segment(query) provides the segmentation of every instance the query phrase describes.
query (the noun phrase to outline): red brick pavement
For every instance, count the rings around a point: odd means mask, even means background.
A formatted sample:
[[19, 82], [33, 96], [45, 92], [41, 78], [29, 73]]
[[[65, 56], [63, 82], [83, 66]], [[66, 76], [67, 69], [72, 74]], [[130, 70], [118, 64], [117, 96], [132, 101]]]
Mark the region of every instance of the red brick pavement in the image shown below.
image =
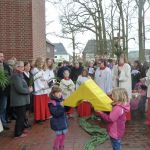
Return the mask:
[[[14, 123], [15, 122], [11, 123], [11, 129], [0, 134], [0, 150], [51, 150], [53, 138], [55, 137], [54, 133], [49, 127], [49, 121], [46, 121], [43, 125], [39, 125], [35, 124], [30, 131], [28, 137], [20, 139], [14, 139], [13, 136]], [[123, 150], [150, 150], [150, 128], [148, 128], [140, 121], [136, 121], [138, 122], [132, 122], [128, 124], [127, 125], [126, 135], [125, 136], [122, 143], [123, 143]], [[65, 145], [66, 150], [82, 150], [83, 144], [91, 137], [81, 129], [78, 124], [78, 120], [76, 119], [70, 119], [70, 128], [67, 137]], [[110, 144], [109, 140], [100, 146], [95, 149], [97, 150], [110, 150], [112, 149]]]

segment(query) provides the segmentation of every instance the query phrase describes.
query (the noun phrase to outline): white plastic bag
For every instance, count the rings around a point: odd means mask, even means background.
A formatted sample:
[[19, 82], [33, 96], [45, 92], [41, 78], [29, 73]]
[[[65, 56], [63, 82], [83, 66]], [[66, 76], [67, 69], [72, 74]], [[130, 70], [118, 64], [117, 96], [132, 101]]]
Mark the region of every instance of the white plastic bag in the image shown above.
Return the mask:
[[3, 130], [3, 126], [1, 120], [0, 121], [0, 132], [4, 131]]

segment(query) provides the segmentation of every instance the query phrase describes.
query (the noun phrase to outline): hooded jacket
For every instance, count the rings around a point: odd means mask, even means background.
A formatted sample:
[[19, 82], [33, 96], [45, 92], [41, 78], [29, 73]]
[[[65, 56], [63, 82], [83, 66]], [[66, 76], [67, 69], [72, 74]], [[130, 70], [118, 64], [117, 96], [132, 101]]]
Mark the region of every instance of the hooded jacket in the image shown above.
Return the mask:
[[57, 131], [63, 130], [68, 128], [68, 122], [65, 110], [66, 109], [59, 104], [64, 100], [61, 98], [59, 99], [53, 96], [51, 96], [51, 99], [49, 103], [48, 104], [50, 111], [50, 112], [52, 116], [51, 120], [50, 118], [50, 123], [52, 130]]
[[130, 105], [128, 104], [116, 104], [113, 108], [112, 112], [109, 113], [111, 114], [102, 113], [104, 112], [99, 112], [98, 115], [107, 122], [108, 122], [107, 129], [109, 136], [113, 138], [118, 140], [122, 138], [124, 134], [125, 130], [126, 115], [127, 111], [128, 113], [130, 109]]

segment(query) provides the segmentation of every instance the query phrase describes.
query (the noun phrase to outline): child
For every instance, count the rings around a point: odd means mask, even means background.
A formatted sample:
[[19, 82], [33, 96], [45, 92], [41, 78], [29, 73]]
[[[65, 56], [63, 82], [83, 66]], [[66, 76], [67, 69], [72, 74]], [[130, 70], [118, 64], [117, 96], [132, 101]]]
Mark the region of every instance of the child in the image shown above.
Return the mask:
[[89, 74], [92, 79], [94, 79], [95, 70], [94, 66], [94, 62], [92, 60], [89, 64], [88, 71]]
[[64, 144], [65, 136], [68, 130], [68, 122], [65, 111], [63, 103], [62, 95], [62, 91], [58, 86], [54, 86], [52, 89], [50, 96], [51, 100], [48, 105], [50, 110], [51, 115], [52, 113], [52, 119], [51, 117], [50, 123], [52, 130], [54, 130], [56, 134], [56, 139], [55, 137], [54, 143], [53, 150], [64, 150]]
[[82, 73], [78, 78], [76, 84], [76, 89], [82, 84], [89, 79], [91, 79], [91, 77], [90, 77], [87, 69], [83, 69]]
[[[67, 70], [65, 70], [63, 74], [64, 75], [64, 79], [61, 80], [60, 85], [61, 90], [62, 88], [62, 93], [63, 99], [64, 99], [68, 98], [71, 94], [72, 93], [75, 91], [75, 85], [71, 79], [70, 78], [70, 72]], [[65, 110], [66, 110], [69, 117], [73, 117], [72, 113], [73, 114], [74, 113], [74, 109], [70, 107], [66, 106], [65, 105]]]
[[110, 137], [111, 142], [112, 144], [113, 150], [121, 150], [121, 139], [123, 136], [125, 131], [126, 113], [130, 111], [130, 106], [128, 102], [128, 96], [127, 91], [123, 88], [117, 88], [112, 91], [112, 98], [114, 102], [113, 103], [113, 108], [112, 112], [109, 113], [111, 114], [107, 114], [102, 112], [98, 112], [98, 115], [107, 122], [108, 122], [108, 126], [107, 130]]
[[130, 102], [130, 106], [132, 117], [135, 121], [138, 117], [138, 111], [140, 98], [140, 94], [136, 92], [139, 92], [137, 91], [134, 92], [133, 90], [132, 97], [132, 98]]
[[142, 120], [143, 118], [144, 120], [145, 114], [145, 108], [146, 110], [145, 106], [146, 108], [147, 93], [147, 87], [145, 85], [141, 85], [140, 89], [141, 88], [139, 91], [141, 96], [140, 97], [139, 105], [138, 108], [139, 114]]
[[75, 86], [73, 82], [70, 78], [70, 72], [67, 70], [65, 70], [63, 74], [64, 75], [64, 79], [62, 79], [60, 83], [60, 87], [62, 90], [62, 94], [64, 99], [68, 98], [71, 94], [73, 91], [74, 93], [75, 87]]

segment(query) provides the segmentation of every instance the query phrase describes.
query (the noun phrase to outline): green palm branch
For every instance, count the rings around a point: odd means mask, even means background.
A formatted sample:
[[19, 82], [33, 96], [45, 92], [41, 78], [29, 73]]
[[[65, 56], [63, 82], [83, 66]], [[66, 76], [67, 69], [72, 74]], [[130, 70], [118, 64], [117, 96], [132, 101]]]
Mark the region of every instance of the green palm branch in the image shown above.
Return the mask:
[[4, 70], [0, 69], [0, 88], [5, 89], [9, 84], [9, 79], [8, 75]]

